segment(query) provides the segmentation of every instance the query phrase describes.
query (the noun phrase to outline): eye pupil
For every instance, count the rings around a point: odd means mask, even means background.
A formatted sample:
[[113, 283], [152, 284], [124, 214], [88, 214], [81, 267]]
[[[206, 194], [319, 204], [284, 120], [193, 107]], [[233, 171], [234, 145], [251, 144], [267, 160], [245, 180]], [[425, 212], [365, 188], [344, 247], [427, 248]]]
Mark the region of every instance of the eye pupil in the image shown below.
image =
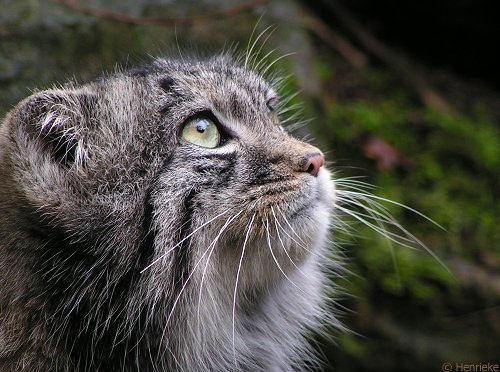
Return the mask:
[[202, 125], [204, 124], [198, 124], [196, 128], [197, 130], [197, 132], [202, 133], [204, 133], [206, 129], [207, 125], [206, 124]]

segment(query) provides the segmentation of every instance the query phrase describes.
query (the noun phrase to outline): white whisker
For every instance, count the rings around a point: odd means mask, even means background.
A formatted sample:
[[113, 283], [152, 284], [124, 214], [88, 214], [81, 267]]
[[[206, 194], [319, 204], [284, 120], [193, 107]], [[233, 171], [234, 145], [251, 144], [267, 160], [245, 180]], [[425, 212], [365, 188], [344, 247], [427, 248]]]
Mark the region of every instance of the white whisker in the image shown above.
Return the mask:
[[300, 291], [302, 292], [302, 289], [295, 284], [286, 274], [281, 267], [272, 249], [269, 228], [269, 224], [267, 216], [266, 217], [266, 223], [263, 222], [264, 227], [265, 226], [269, 250], [277, 266], [280, 271], [289, 282]]
[[232, 320], [232, 338], [233, 352], [233, 356], [235, 367], [237, 367], [236, 357], [235, 342], [235, 323], [236, 301], [238, 283], [244, 255], [246, 247], [251, 230], [255, 218], [256, 212], [252, 216], [251, 220], [247, 226], [246, 233], [238, 266], [235, 284], [234, 292], [233, 297]]
[[222, 216], [227, 213], [231, 209], [228, 209], [223, 212], [217, 215], [201, 225], [194, 230], [175, 245], [162, 254], [152, 262], [139, 272], [142, 274], [148, 269], [158, 262], [162, 259], [172, 251], [179, 246], [185, 241], [195, 234], [198, 231], [216, 219]]
[[441, 229], [445, 231], [445, 228], [433, 220], [422, 213], [404, 204], [388, 199], [371, 194], [360, 192], [351, 191], [345, 190], [341, 190], [339, 191], [348, 194], [356, 195], [361, 197], [365, 197], [372, 200], [374, 199], [386, 202], [400, 207], [410, 211], [430, 222]]
[[[267, 53], [264, 57], [260, 58], [260, 60], [257, 64], [256, 66], [255, 62], [257, 61], [258, 57], [268, 40], [277, 28], [275, 27], [269, 31], [267, 36], [266, 37], [262, 42], [259, 48], [254, 54], [252, 61], [251, 60], [252, 64], [251, 69], [254, 71], [259, 71], [260, 65], [266, 61], [269, 56], [273, 53], [274, 53], [275, 49]], [[269, 26], [268, 29], [270, 28]]]
[[[349, 177], [336, 180], [338, 201], [337, 209], [341, 210], [385, 237], [389, 243], [393, 242], [405, 247], [412, 249], [416, 248], [415, 246], [422, 248], [431, 256], [443, 267], [449, 272], [448, 268], [437, 255], [422, 242], [399, 223], [384, 205], [382, 205], [379, 201], [394, 205], [412, 212], [442, 229], [445, 230], [442, 226], [422, 213], [401, 203], [372, 194], [368, 191], [374, 187], [358, 179], [360, 177]], [[351, 205], [366, 211], [368, 214], [353, 211], [340, 205], [343, 203], [346, 205]], [[386, 225], [392, 226], [404, 234], [402, 235], [391, 232], [386, 229]], [[391, 254], [395, 263], [395, 255], [391, 244]]]
[[267, 73], [276, 63], [285, 58], [295, 54], [296, 53], [287, 53], [283, 55], [279, 57], [278, 57], [272, 62], [267, 65], [266, 69], [261, 72], [262, 77], [263, 76], [266, 76]]
[[402, 237], [398, 234], [392, 233], [383, 228], [381, 228], [368, 221], [366, 218], [364, 218], [357, 213], [345, 208], [341, 206], [337, 206], [338, 209], [356, 219], [360, 222], [369, 227], [387, 239], [391, 240], [399, 245], [406, 247], [410, 249], [417, 249], [413, 246], [402, 242], [403, 239], [409, 242], [413, 242], [407, 238]]
[[[252, 66], [252, 70], [257, 71], [258, 71], [267, 60], [276, 50], [277, 49], [273, 49], [264, 55], [256, 65], [255, 66], [255, 61], [257, 58], [263, 46], [262, 44], [258, 52], [256, 52]], [[263, 42], [267, 41], [267, 40], [271, 34], [266, 38], [267, 39]]]
[[244, 67], [246, 68], [248, 65], [248, 63], [252, 57], [253, 50], [260, 39], [266, 32], [274, 26], [271, 25], [265, 28], [252, 43], [252, 39], [254, 32], [256, 29], [260, 20], [260, 18], [255, 27], [250, 37], [248, 47], [247, 45], [247, 50], [245, 58]]
[[295, 244], [309, 253], [313, 255], [318, 256], [318, 253], [316, 252], [311, 251], [307, 246], [307, 245], [298, 234], [286, 218], [284, 214], [277, 205], [277, 209], [283, 219], [293, 233], [295, 235], [302, 241], [300, 242], [298, 241], [289, 234], [283, 225], [280, 224], [274, 211], [274, 207], [272, 206], [271, 205], [271, 209], [275, 219], [275, 223], [277, 223], [279, 227], [288, 238], [292, 240]]
[[282, 231], [286, 233], [286, 231], [282, 228], [277, 219], [272, 206], [271, 205], [271, 209], [274, 217], [274, 220], [276, 228], [276, 232], [278, 239], [279, 240], [286, 255], [289, 259], [292, 264], [303, 276], [307, 277], [307, 275], [298, 267], [294, 261], [290, 256], [286, 247], [280, 235], [279, 231], [280, 227]]
[[203, 260], [206, 254], [210, 251], [211, 247], [209, 246], [204, 252], [200, 258], [196, 263], [185, 281], [174, 301], [170, 310], [169, 314], [165, 323], [162, 339], [163, 340], [165, 332], [166, 332], [171, 319], [175, 311], [177, 305], [181, 297], [191, 278], [194, 274], [198, 266]]
[[233, 216], [227, 219], [225, 223], [221, 228], [219, 232], [213, 240], [209, 246], [210, 251], [208, 256], [206, 262], [202, 275], [199, 291], [198, 306], [197, 311], [198, 321], [200, 318], [200, 307], [202, 295], [202, 291], [205, 277], [206, 273], [211, 256], [214, 251], [218, 241], [223, 233], [231, 223], [233, 221], [244, 211], [242, 209], [240, 212]]
[[300, 241], [300, 243], [298, 242], [289, 235], [287, 234], [292, 240], [298, 244], [303, 248], [307, 250], [307, 245], [303, 240], [302, 238], [295, 230], [291, 225], [290, 223], [282, 211], [277, 206], [278, 211], [285, 222], [288, 226], [292, 232]]

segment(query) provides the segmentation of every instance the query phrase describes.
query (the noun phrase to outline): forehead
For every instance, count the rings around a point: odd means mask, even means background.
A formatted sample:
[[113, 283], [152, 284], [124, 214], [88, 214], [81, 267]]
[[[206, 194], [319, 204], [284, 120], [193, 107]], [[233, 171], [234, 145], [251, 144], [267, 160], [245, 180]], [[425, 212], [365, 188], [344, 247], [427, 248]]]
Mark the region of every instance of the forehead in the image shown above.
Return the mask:
[[268, 100], [276, 96], [274, 89], [262, 78], [253, 72], [234, 65], [230, 62], [218, 61], [190, 63], [174, 63], [165, 61], [159, 64], [161, 68], [160, 74], [168, 83], [166, 89], [171, 89], [180, 99], [188, 101], [192, 104], [204, 106], [208, 109], [212, 109], [225, 115], [237, 118], [242, 118], [249, 114], [253, 115], [257, 112], [263, 111]]

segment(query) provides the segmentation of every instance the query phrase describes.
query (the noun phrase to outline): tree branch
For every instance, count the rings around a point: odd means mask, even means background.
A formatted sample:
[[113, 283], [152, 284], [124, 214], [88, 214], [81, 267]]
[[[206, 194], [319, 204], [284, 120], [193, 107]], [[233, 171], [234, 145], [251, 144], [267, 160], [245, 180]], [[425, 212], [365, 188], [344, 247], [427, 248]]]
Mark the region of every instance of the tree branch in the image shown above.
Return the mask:
[[324, 22], [317, 18], [306, 14], [301, 20], [302, 26], [314, 33], [318, 37], [333, 48], [347, 61], [356, 68], [361, 69], [367, 65], [367, 58], [362, 52], [358, 50], [345, 38], [327, 26]]
[[449, 112], [454, 110], [450, 103], [436, 91], [435, 91], [424, 72], [407, 58], [403, 55], [391, 49], [376, 38], [346, 9], [337, 1], [332, 0], [328, 2], [328, 6], [341, 24], [348, 30], [362, 47], [394, 70], [401, 77], [403, 81], [417, 93], [423, 103], [439, 111]]
[[51, 2], [62, 5], [71, 10], [84, 14], [107, 20], [135, 25], [141, 25], [176, 26], [193, 26], [223, 18], [228, 18], [243, 13], [248, 12], [261, 6], [269, 2], [271, 0], [254, 0], [229, 8], [224, 9], [211, 13], [193, 16], [194, 17], [178, 18], [148, 17], [139, 17], [107, 10], [94, 8], [82, 5], [72, 0], [50, 0]]

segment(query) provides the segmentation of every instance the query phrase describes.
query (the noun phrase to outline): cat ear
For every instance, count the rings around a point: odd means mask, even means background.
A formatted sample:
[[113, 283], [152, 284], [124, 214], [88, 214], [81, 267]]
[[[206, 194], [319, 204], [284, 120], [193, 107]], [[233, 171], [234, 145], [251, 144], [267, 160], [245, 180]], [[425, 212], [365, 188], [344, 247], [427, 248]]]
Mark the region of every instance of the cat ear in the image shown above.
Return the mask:
[[31, 143], [30, 148], [36, 151], [41, 151], [43, 155], [47, 155], [63, 166], [68, 167], [74, 165], [78, 167], [84, 165], [87, 155], [87, 148], [85, 138], [92, 120], [92, 113], [95, 106], [95, 96], [89, 91], [59, 91], [55, 90], [40, 92], [30, 97], [20, 104], [17, 111], [18, 117], [18, 129], [23, 138]]

